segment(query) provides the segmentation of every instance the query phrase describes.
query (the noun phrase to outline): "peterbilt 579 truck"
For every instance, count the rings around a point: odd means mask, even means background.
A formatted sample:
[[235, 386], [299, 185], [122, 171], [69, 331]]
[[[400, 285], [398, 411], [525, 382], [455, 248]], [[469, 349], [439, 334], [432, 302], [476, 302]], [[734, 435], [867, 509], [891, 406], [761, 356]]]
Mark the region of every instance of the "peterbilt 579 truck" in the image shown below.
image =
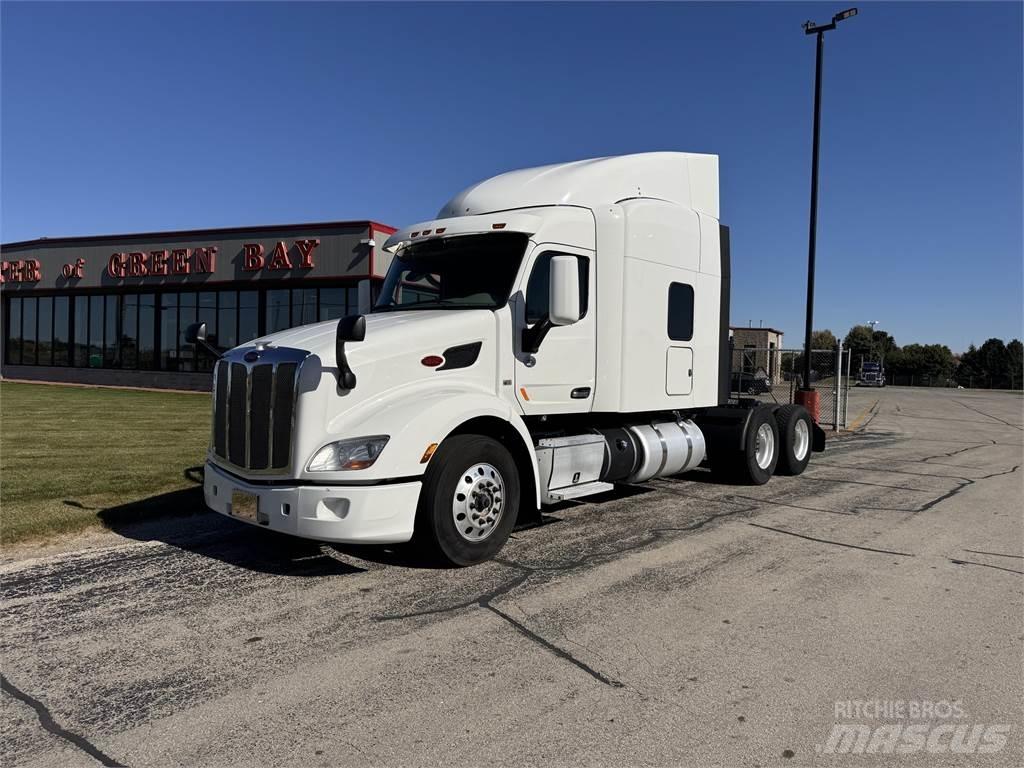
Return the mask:
[[[573, 162], [506, 173], [469, 187], [446, 203], [436, 218], [398, 231], [382, 245], [390, 264], [374, 306], [352, 316], [268, 335], [222, 354], [214, 367], [212, 440], [205, 468], [204, 501], [217, 512], [280, 532], [331, 542], [392, 544], [411, 541], [446, 562], [463, 566], [490, 559], [503, 546], [516, 522], [530, 521], [545, 506], [707, 466], [724, 481], [762, 484], [775, 473], [800, 474], [814, 450], [824, 450], [824, 435], [803, 407], [730, 398], [729, 321], [729, 231], [719, 221], [718, 159], [715, 155], [659, 152]], [[199, 323], [189, 330], [190, 341], [211, 348]]]

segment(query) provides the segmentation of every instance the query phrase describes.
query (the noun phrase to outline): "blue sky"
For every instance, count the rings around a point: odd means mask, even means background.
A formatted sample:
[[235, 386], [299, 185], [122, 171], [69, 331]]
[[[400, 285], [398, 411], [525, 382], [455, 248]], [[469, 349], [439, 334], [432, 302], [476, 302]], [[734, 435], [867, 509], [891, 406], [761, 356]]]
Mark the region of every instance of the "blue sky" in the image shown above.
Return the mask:
[[[2, 6], [0, 137], [2, 239], [370, 217], [394, 225], [430, 218], [451, 195], [472, 182], [512, 168], [618, 153], [670, 149], [720, 154], [722, 216], [733, 232], [733, 324], [769, 324], [787, 331], [787, 346], [801, 343], [804, 305], [814, 44], [799, 28], [804, 19], [826, 22], [843, 4], [376, 4], [6, 4]], [[1022, 4], [1008, 3], [860, 3], [860, 15], [827, 35], [816, 325], [843, 333], [854, 323], [877, 319], [899, 342], [947, 343], [955, 352], [993, 336], [1022, 335]]]

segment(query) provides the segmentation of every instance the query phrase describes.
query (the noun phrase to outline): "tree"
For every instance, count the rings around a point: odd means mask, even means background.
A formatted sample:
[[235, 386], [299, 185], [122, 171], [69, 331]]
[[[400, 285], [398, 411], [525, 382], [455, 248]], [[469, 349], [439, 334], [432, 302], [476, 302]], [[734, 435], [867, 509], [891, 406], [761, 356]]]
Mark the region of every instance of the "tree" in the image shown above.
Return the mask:
[[997, 338], [990, 338], [984, 342], [977, 352], [990, 387], [1003, 387], [1009, 380], [1009, 359], [1006, 347], [1003, 341]]
[[1018, 339], [1013, 339], [1006, 346], [1008, 363], [1009, 385], [1010, 389], [1016, 389], [1024, 387], [1024, 344]]
[[837, 339], [830, 329], [813, 331], [811, 337], [811, 346], [812, 350], [834, 350], [837, 345]]
[[874, 341], [871, 327], [867, 325], [854, 325], [847, 334], [844, 340], [844, 347], [850, 351], [856, 364], [859, 364], [861, 358], [868, 360], [872, 359], [872, 350]]

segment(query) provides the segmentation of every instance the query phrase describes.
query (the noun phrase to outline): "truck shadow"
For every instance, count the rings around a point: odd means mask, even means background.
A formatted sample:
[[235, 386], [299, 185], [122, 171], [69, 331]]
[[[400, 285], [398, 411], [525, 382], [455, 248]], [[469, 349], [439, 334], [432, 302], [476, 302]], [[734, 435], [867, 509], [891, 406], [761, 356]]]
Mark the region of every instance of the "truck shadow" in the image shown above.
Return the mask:
[[[184, 475], [197, 484], [193, 487], [177, 490], [121, 505], [98, 510], [95, 514], [105, 527], [125, 538], [140, 541], [160, 541], [185, 553], [216, 560], [239, 568], [276, 576], [305, 577], [332, 576], [359, 573], [367, 570], [344, 560], [338, 551], [320, 542], [305, 540], [254, 527], [222, 516], [208, 510], [203, 499], [201, 468], [188, 468]], [[69, 506], [81, 506], [72, 500], [66, 500]]]

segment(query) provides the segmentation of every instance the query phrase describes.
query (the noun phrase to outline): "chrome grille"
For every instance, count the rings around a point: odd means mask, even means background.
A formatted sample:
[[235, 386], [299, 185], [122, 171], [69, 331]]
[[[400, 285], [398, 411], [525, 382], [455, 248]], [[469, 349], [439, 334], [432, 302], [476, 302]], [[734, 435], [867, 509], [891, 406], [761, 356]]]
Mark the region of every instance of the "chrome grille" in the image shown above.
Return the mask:
[[[292, 436], [299, 369], [307, 353], [292, 349], [264, 348], [259, 350], [244, 348], [219, 361], [214, 371], [214, 397], [213, 424], [211, 444], [215, 455], [234, 467], [254, 472], [277, 472], [290, 469]], [[255, 360], [245, 361], [244, 354], [260, 353]]]

